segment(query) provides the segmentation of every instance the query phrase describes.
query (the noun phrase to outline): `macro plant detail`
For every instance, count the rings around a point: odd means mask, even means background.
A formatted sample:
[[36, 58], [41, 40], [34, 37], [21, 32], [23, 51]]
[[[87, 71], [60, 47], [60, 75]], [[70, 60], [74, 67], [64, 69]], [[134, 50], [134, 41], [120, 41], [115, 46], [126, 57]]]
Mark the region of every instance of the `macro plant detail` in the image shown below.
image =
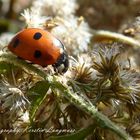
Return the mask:
[[[8, 12], [3, 10], [3, 5], [5, 8], [6, 2], [3, 1], [0, 10], [11, 22], [9, 26], [9, 21], [0, 18], [0, 32], [1, 30], [1, 21], [8, 22], [7, 31], [0, 35], [0, 139], [5, 139], [10, 140], [11, 136], [15, 140], [19, 139], [32, 140], [122, 140], [140, 140], [139, 118], [140, 114], [140, 92], [139, 51], [140, 47], [139, 32], [139, 17], [137, 17], [128, 24], [128, 19], [132, 17], [133, 13], [137, 13], [137, 8], [131, 8], [137, 6], [139, 1], [128, 2], [120, 1], [95, 2], [82, 0], [78, 1], [74, 0], [67, 1], [63, 0], [29, 0], [25, 3], [19, 0], [15, 1], [10, 0]], [[106, 20], [100, 12], [99, 8], [103, 10], [107, 18]], [[101, 22], [101, 16], [104, 20], [105, 26]], [[105, 4], [112, 5], [107, 9]], [[129, 16], [126, 11], [130, 7]], [[22, 11], [20, 6], [21, 2], [23, 6]], [[31, 7], [26, 9], [26, 4]], [[122, 15], [122, 21], [120, 18], [120, 12]], [[89, 15], [94, 16], [94, 20]], [[22, 34], [25, 30], [27, 34]], [[13, 9], [9, 7], [18, 7]], [[18, 17], [14, 18], [17, 13]], [[118, 10], [120, 6], [122, 10]], [[110, 18], [110, 23], [107, 22]], [[13, 21], [16, 21], [13, 26]]]

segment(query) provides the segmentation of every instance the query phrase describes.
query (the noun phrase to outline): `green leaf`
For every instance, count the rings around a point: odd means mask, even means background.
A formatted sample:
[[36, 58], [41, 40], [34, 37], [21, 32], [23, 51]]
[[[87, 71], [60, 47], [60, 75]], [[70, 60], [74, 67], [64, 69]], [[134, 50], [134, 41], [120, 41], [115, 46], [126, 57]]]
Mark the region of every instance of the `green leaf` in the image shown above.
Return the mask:
[[72, 134], [70, 134], [62, 136], [52, 136], [47, 140], [84, 140], [87, 136], [93, 132], [96, 127], [96, 125], [91, 125], [86, 128], [84, 128]]
[[63, 84], [59, 82], [54, 80], [51, 84], [51, 86], [52, 88], [60, 90], [62, 92], [63, 92], [67, 89]]
[[17, 68], [13, 65], [8, 63], [2, 62], [0, 62], [0, 74], [9, 72], [9, 70], [10, 72], [12, 68]]
[[47, 95], [47, 91], [49, 90], [50, 84], [46, 81], [40, 81], [36, 83], [33, 87], [29, 89], [28, 94], [32, 101], [31, 101], [30, 116], [30, 120], [33, 121], [34, 119], [35, 114], [41, 104]]
[[33, 72], [45, 79], [47, 80], [47, 73], [44, 71], [40, 69], [39, 69], [36, 67], [30, 64], [24, 60], [20, 59], [17, 59], [17, 57], [15, 55], [7, 53], [4, 53], [0, 55], [0, 62], [2, 62], [10, 64], [20, 68], [24, 70], [28, 73]]

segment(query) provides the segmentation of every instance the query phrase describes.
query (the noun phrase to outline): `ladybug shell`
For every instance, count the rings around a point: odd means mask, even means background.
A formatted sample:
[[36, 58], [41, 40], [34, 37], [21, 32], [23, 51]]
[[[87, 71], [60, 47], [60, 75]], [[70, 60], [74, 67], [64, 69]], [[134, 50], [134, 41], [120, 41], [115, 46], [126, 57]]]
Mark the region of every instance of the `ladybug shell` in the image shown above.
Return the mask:
[[27, 28], [29, 29], [25, 29], [16, 34], [14, 38], [11, 41], [8, 46], [9, 50], [15, 54], [16, 55], [23, 59], [28, 60], [36, 64], [38, 64], [42, 66], [46, 66], [55, 63], [59, 57], [61, 53], [60, 54], [61, 49], [59, 45], [58, 41], [55, 37], [45, 30], [33, 28]]

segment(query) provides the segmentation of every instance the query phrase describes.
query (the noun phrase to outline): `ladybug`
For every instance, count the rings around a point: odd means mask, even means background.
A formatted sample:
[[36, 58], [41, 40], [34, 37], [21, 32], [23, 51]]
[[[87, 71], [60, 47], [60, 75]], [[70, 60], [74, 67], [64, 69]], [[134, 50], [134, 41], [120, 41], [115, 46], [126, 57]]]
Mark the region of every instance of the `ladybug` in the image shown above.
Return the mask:
[[69, 63], [68, 59], [68, 55], [65, 48], [63, 44], [60, 40], [55, 37], [50, 33], [48, 31], [36, 28], [26, 28], [28, 29], [24, 29], [16, 34], [11, 41], [8, 46], [8, 48], [9, 50], [20, 58], [26, 60], [28, 60], [35, 64], [42, 65], [40, 66], [45, 67], [48, 65], [52, 65], [55, 71], [59, 73], [64, 73], [67, 71]]

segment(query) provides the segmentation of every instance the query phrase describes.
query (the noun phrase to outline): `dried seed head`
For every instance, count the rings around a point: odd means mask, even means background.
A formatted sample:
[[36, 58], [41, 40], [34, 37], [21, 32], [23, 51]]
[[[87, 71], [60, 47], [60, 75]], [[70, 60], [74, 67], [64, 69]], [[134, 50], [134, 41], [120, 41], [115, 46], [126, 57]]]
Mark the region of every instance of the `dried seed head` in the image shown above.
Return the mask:
[[35, 0], [33, 3], [33, 7], [39, 7], [41, 8], [41, 12], [44, 16], [45, 15], [53, 17], [61, 17], [66, 18], [64, 17], [69, 17], [69, 16], [74, 14], [76, 9], [77, 9], [77, 5], [76, 0], [69, 0], [71, 1], [61, 0], [62, 1], [58, 0], [45, 0], [39, 1], [41, 0]]
[[40, 9], [39, 5], [38, 7], [32, 7], [34, 8], [23, 10], [25, 11], [21, 14], [24, 19], [26, 23], [28, 28], [43, 28], [45, 25], [47, 20], [50, 20], [50, 17], [47, 17], [41, 16]]
[[140, 124], [138, 123], [134, 123], [136, 124], [132, 124], [127, 127], [126, 130], [135, 140], [139, 140], [140, 138]]
[[[28, 106], [30, 103], [27, 98], [24, 92], [26, 91], [26, 89], [27, 85], [21, 86], [22, 85], [18, 83], [20, 85], [13, 85], [17, 83], [15, 83], [10, 84], [4, 76], [2, 74], [2, 79], [0, 83], [0, 96], [1, 106], [3, 110], [5, 110], [4, 112], [9, 114], [10, 118], [14, 120], [15, 119], [17, 118], [14, 118], [20, 116], [18, 115], [23, 115], [24, 111], [26, 111]], [[14, 79], [14, 82], [16, 82], [15, 80], [17, 79]]]
[[80, 19], [74, 16], [72, 16], [65, 19], [57, 18], [58, 23], [59, 25], [55, 28], [53, 28], [52, 33], [61, 39], [64, 43], [70, 55], [71, 54], [77, 56], [79, 53], [87, 51], [89, 48], [90, 38], [91, 40], [92, 34], [90, 33], [90, 29], [87, 23], [83, 20], [79, 22]]
[[71, 72], [71, 75], [72, 79], [81, 83], [88, 83], [92, 81], [94, 76], [92, 65], [92, 61], [90, 56], [86, 54], [82, 54], [84, 55], [79, 55], [78, 58], [78, 60], [73, 61], [71, 64], [71, 70], [70, 68]]
[[117, 59], [119, 55], [119, 51], [118, 47], [113, 45], [113, 46], [108, 47], [106, 46], [102, 46], [102, 48], [99, 44], [97, 47], [99, 48], [95, 48], [94, 52], [93, 53], [94, 62], [93, 63], [93, 68], [98, 72], [98, 76], [101, 77], [105, 77], [110, 79], [112, 77], [116, 76], [118, 74], [119, 70], [119, 66], [117, 60]]

